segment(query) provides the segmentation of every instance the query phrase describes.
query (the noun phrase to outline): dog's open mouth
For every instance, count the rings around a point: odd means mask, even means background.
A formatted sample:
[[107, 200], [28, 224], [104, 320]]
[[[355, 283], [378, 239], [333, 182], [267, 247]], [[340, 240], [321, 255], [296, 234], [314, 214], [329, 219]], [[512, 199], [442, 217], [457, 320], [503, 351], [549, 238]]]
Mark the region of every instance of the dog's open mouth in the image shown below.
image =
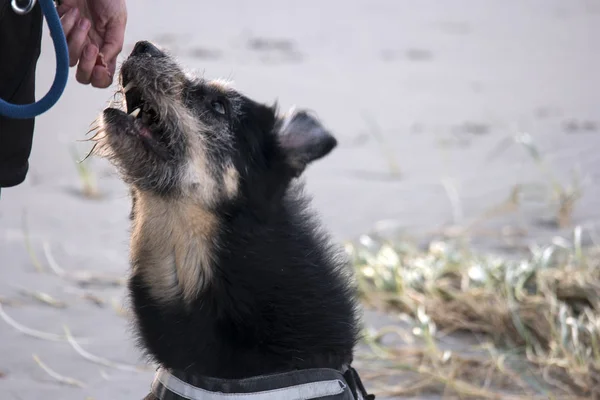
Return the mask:
[[160, 120], [157, 112], [151, 103], [143, 97], [141, 90], [137, 88], [133, 82], [130, 82], [125, 85], [123, 90], [125, 95], [127, 110], [127, 114], [141, 124], [140, 134], [145, 137], [152, 138], [160, 142], [165, 142], [165, 137], [164, 132], [161, 127]]
[[114, 123], [123, 124], [127, 131], [139, 136], [147, 147], [159, 154], [166, 156], [168, 152], [169, 143], [169, 139], [156, 107], [152, 101], [144, 96], [142, 89], [137, 87], [133, 81], [126, 81], [125, 76], [123, 79], [123, 91], [125, 95], [126, 107], [126, 113], [117, 109], [110, 110], [114, 113], [120, 114], [123, 116], [113, 120]]

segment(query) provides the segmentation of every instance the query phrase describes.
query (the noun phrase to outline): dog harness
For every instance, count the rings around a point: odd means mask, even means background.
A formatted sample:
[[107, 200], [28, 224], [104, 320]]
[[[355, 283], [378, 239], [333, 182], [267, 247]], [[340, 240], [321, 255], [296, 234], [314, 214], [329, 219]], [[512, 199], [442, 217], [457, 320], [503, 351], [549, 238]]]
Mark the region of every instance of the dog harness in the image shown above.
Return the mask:
[[309, 369], [254, 377], [236, 380], [199, 377], [177, 371], [170, 371], [161, 367], [157, 371], [152, 386], [152, 395], [161, 400], [308, 400], [317, 399], [340, 400], [374, 400], [376, 396], [367, 394], [365, 389], [356, 371], [351, 367], [346, 367], [344, 373], [334, 369]]

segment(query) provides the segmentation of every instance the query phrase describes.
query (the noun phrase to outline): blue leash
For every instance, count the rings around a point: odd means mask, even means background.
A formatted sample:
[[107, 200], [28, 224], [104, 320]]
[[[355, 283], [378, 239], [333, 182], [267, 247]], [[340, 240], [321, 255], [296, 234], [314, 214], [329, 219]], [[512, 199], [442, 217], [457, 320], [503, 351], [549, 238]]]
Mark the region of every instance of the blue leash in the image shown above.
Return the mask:
[[[31, 104], [21, 105], [12, 104], [0, 99], [0, 115], [15, 119], [30, 119], [40, 115], [47, 111], [54, 106], [61, 96], [65, 88], [68, 79], [69, 69], [69, 58], [67, 44], [63, 29], [55, 6], [53, 0], [38, 0], [43, 14], [46, 19], [54, 45], [56, 57], [56, 72], [54, 81], [51, 87], [45, 96], [40, 100]], [[35, 2], [30, 0], [30, 7], [25, 13], [31, 10]], [[13, 9], [15, 9], [16, 0], [13, 0]]]

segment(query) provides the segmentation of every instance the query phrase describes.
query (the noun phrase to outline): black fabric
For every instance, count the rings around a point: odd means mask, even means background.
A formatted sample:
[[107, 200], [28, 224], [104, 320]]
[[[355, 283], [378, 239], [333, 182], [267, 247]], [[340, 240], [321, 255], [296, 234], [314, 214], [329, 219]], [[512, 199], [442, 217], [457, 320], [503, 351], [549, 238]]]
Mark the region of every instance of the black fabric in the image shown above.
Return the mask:
[[[43, 21], [40, 7], [38, 3], [28, 14], [22, 16], [14, 13], [10, 5], [10, 0], [0, 0], [0, 99], [16, 104], [28, 104], [35, 101], [35, 77], [37, 62], [39, 58], [41, 46], [42, 25]], [[25, 180], [29, 167], [29, 157], [31, 151], [35, 119], [19, 120], [0, 116], [0, 187], [9, 187], [19, 185]]]
[[350, 388], [354, 397], [358, 399], [358, 393], [360, 393], [364, 400], [375, 400], [375, 395], [368, 394], [357, 372], [353, 367], [349, 367], [347, 371], [344, 373], [344, 377]]
[[[337, 395], [322, 397], [319, 399], [328, 400], [353, 400], [358, 399], [352, 392], [347, 381], [341, 372], [331, 369], [308, 369], [284, 373], [256, 377], [237, 380], [229, 380], [195, 376], [175, 371], [171, 373], [181, 380], [189, 384], [212, 392], [229, 393], [252, 393], [271, 390], [299, 385], [307, 383], [331, 380], [341, 380], [346, 386], [343, 392]], [[155, 398], [162, 400], [183, 400], [184, 398], [166, 389], [162, 384], [158, 384], [155, 388], [153, 394], [145, 398], [149, 400]]]

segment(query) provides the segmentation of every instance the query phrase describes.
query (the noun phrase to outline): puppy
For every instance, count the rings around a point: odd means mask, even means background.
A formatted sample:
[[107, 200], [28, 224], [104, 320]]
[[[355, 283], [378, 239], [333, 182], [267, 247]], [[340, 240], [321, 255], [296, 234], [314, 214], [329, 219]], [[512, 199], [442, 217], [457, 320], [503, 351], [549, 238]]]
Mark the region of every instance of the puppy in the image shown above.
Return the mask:
[[[169, 55], [147, 42], [138, 42], [119, 72], [127, 107], [104, 109], [95, 139], [94, 152], [112, 161], [131, 190], [133, 200], [129, 290], [141, 346], [161, 367], [148, 399], [203, 398], [217, 399], [219, 395], [237, 396], [260, 393], [259, 398], [279, 399], [304, 398], [352, 399], [367, 396], [351, 364], [359, 332], [359, 322], [355, 292], [346, 258], [320, 228], [298, 179], [310, 163], [329, 154], [338, 142], [313, 115], [301, 109], [280, 116], [275, 108], [254, 101], [221, 82], [189, 76]], [[317, 384], [329, 382], [329, 392]]]

